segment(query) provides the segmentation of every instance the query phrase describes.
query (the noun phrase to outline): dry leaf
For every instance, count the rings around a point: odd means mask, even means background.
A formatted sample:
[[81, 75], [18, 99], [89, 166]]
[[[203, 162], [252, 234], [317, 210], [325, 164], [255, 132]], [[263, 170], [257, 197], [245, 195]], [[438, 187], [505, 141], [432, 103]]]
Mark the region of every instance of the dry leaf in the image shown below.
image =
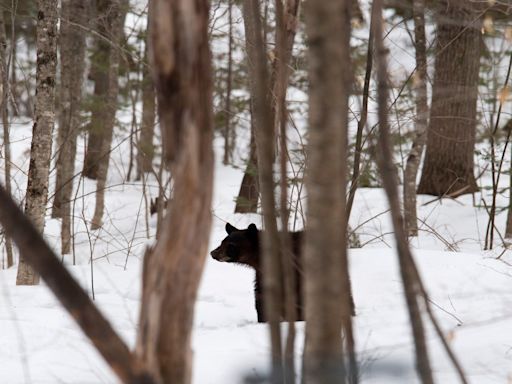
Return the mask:
[[485, 17], [483, 23], [483, 29], [485, 33], [489, 34], [493, 34], [495, 31], [494, 26], [494, 22], [492, 17], [488, 15], [486, 16]]
[[507, 99], [510, 92], [509, 88], [507, 87], [503, 88], [498, 92], [498, 98], [500, 103], [503, 104], [505, 103]]

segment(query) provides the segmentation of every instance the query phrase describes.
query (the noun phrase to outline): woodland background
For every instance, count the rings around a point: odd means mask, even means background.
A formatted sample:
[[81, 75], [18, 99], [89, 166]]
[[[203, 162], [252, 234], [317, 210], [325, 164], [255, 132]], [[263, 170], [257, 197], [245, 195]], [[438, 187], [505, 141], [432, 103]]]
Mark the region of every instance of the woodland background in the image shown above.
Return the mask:
[[[0, 322], [7, 333], [0, 371], [8, 382], [94, 382], [165, 383], [270, 382], [274, 383], [503, 382], [511, 381], [509, 324], [512, 295], [509, 243], [512, 234], [510, 73], [512, 65], [512, 5], [508, 1], [446, 0], [203, 1], [51, 0], [3, 0], [0, 4], [0, 56], [2, 125], [0, 211], [2, 234]], [[207, 260], [207, 253], [221, 241], [225, 221], [243, 227], [254, 221], [263, 231], [264, 286], [270, 315], [268, 326], [256, 324], [251, 291], [252, 271]], [[293, 322], [293, 266], [287, 252], [289, 241], [286, 230], [307, 230], [302, 262], [307, 322]], [[350, 291], [355, 297], [357, 316], [350, 317]], [[280, 323], [281, 308], [289, 321]]]

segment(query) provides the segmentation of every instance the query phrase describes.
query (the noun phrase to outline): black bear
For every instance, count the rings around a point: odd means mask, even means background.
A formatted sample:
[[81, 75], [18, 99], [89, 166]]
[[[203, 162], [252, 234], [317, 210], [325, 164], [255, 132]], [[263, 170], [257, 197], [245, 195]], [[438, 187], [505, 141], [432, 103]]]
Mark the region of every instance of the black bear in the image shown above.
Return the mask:
[[[236, 263], [249, 266], [255, 269], [256, 273], [254, 292], [258, 322], [265, 322], [266, 318], [264, 311], [263, 287], [262, 272], [260, 262], [260, 232], [254, 224], [250, 224], [247, 229], [240, 230], [228, 223], [225, 227], [228, 237], [224, 238], [220, 246], [211, 252], [211, 256], [217, 261]], [[303, 311], [301, 285], [302, 278], [301, 273], [301, 249], [303, 232], [290, 232], [292, 252], [295, 258], [294, 263], [296, 275], [296, 296], [297, 300], [296, 305], [297, 309], [296, 320], [304, 320], [304, 315]], [[354, 314], [354, 307], [352, 301], [352, 314]]]

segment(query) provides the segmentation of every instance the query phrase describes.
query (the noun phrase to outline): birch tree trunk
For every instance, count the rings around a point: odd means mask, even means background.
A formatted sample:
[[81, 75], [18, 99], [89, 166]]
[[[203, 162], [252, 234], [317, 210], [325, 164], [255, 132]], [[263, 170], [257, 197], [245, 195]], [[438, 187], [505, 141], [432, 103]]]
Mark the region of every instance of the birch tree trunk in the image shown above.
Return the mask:
[[120, 0], [103, 0], [98, 2], [100, 9], [104, 11], [104, 18], [103, 23], [105, 23], [107, 35], [110, 39], [111, 44], [109, 48], [107, 84], [106, 103], [103, 107], [104, 109], [103, 116], [105, 120], [102, 122], [101, 143], [101, 149], [97, 159], [95, 159], [97, 168], [96, 170], [97, 182], [95, 211], [91, 223], [91, 229], [93, 230], [101, 228], [104, 210], [105, 194], [112, 139], [113, 135], [117, 107], [118, 85], [119, 59], [120, 54], [119, 47], [124, 21], [123, 11]]
[[[38, 0], [37, 41], [36, 95], [35, 120], [33, 127], [25, 207], [25, 213], [33, 222], [37, 230], [42, 233], [44, 229], [44, 222], [48, 191], [49, 168], [51, 155], [52, 135], [55, 119], [55, 80], [57, 56], [57, 0]], [[31, 285], [38, 284], [39, 280], [38, 274], [20, 257], [16, 281], [16, 285]]]
[[158, 107], [164, 142], [164, 152], [174, 179], [174, 193], [157, 244], [145, 255], [143, 277], [143, 296], [136, 353], [152, 374], [165, 383], [186, 384], [191, 383], [192, 353], [190, 344], [196, 294], [207, 251], [211, 222], [211, 202], [213, 183], [213, 152], [212, 145], [213, 131], [212, 86], [208, 37], [209, 1], [198, 0], [193, 3], [187, 0], [154, 0], [151, 4], [153, 13], [150, 43], [150, 54], [158, 100]]
[[426, 131], [428, 122], [427, 81], [426, 40], [425, 31], [425, 0], [413, 0], [413, 15], [415, 26], [414, 30], [415, 36], [416, 74], [414, 79], [416, 95], [416, 107], [415, 136], [410, 153], [409, 153], [404, 174], [404, 214], [406, 231], [409, 236], [418, 236], [418, 230], [416, 200], [416, 180], [418, 169], [426, 140]]
[[306, 337], [305, 341], [303, 383], [347, 383], [347, 371], [344, 365], [344, 354], [341, 334], [343, 325], [351, 323], [350, 288], [348, 276], [346, 221], [345, 217], [346, 167], [348, 111], [348, 100], [351, 81], [349, 55], [351, 1], [316, 0], [304, 3], [307, 37], [309, 48], [309, 150], [306, 183], [308, 193], [306, 238], [304, 250]]
[[52, 217], [62, 217], [61, 242], [61, 254], [66, 254], [70, 253], [71, 235], [71, 205], [70, 201], [72, 196], [75, 166], [77, 136], [80, 128], [80, 115], [82, 96], [82, 87], [85, 65], [85, 35], [83, 29], [79, 27], [86, 25], [87, 4], [80, 0], [62, 0], [61, 10], [60, 43], [61, 69], [60, 101], [61, 109], [59, 119], [57, 170], [54, 198], [52, 212]]

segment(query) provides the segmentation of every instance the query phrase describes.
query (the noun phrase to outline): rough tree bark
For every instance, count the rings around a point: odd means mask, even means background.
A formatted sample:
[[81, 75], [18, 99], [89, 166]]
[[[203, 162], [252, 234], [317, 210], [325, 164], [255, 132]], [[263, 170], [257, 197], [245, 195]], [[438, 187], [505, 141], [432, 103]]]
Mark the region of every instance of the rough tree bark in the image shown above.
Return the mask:
[[425, 144], [426, 138], [426, 131], [428, 122], [427, 81], [426, 43], [425, 28], [425, 0], [413, 0], [413, 15], [415, 27], [414, 31], [415, 37], [416, 71], [414, 79], [416, 96], [416, 107], [415, 136], [410, 153], [409, 153], [404, 174], [404, 183], [403, 187], [404, 199], [404, 213], [406, 232], [409, 236], [418, 236], [418, 229], [416, 203], [416, 179], [419, 165]]
[[[4, 14], [3, 10], [0, 10], [0, 72], [1, 78], [0, 78], [2, 89], [0, 108], [1, 110], [1, 119], [3, 127], [3, 141], [5, 172], [5, 187], [8, 194], [11, 195], [11, 160], [9, 123], [8, 110], [10, 93], [9, 72], [10, 60], [7, 59], [7, 46], [6, 31], [4, 19]], [[11, 267], [14, 263], [11, 239], [7, 235], [5, 238], [5, 245], [7, 260], [7, 268]]]
[[316, 0], [304, 3], [307, 36], [309, 51], [308, 55], [310, 88], [309, 93], [309, 150], [306, 181], [308, 200], [306, 238], [304, 250], [306, 337], [305, 341], [303, 383], [345, 383], [349, 380], [344, 363], [344, 350], [341, 334], [343, 326], [351, 323], [350, 287], [348, 272], [345, 200], [348, 103], [351, 82], [349, 57], [350, 45], [350, 13], [351, 1]]
[[478, 89], [478, 78], [480, 63], [481, 33], [482, 19], [478, 15], [473, 4], [465, 0], [441, 1], [436, 5], [437, 37], [435, 69], [429, 125], [427, 132], [426, 154], [421, 178], [418, 188], [418, 193], [442, 196], [446, 194], [454, 196], [477, 191], [478, 187], [474, 175], [474, 151], [476, 128], [476, 108]]
[[62, 217], [61, 244], [62, 255], [70, 253], [71, 235], [71, 206], [70, 201], [72, 196], [75, 165], [77, 136], [80, 128], [80, 115], [82, 96], [82, 86], [85, 67], [85, 33], [79, 26], [86, 25], [87, 4], [80, 0], [63, 0], [61, 7], [60, 42], [61, 71], [60, 104], [61, 108], [59, 118], [58, 144], [57, 148], [58, 154], [56, 166], [57, 170], [54, 199], [52, 210], [52, 217]]
[[[148, 47], [149, 33], [146, 37], [146, 41], [143, 66], [142, 91], [142, 110], [141, 131], [139, 141], [137, 147], [138, 151], [137, 156], [137, 180], [140, 180], [143, 173], [153, 171], [154, 147], [153, 142], [155, 124], [155, 115], [156, 111], [155, 96], [155, 91], [151, 76], [148, 55]], [[153, 16], [148, 13], [148, 31], [150, 26], [150, 18]]]
[[95, 211], [91, 223], [92, 230], [101, 228], [104, 209], [105, 193], [110, 155], [110, 151], [115, 123], [117, 107], [118, 85], [119, 60], [120, 54], [119, 48], [124, 22], [124, 18], [126, 10], [122, 9], [122, 5], [120, 0], [102, 0], [98, 2], [98, 10], [102, 10], [102, 22], [105, 26], [107, 34], [110, 40], [109, 44], [109, 54], [106, 62], [108, 63], [106, 103], [102, 108], [104, 109], [102, 113], [104, 119], [100, 136], [101, 142], [100, 151], [97, 158], [94, 159], [96, 167], [96, 175], [97, 179]]
[[379, 147], [375, 149], [378, 166], [382, 181], [389, 203], [397, 248], [401, 276], [404, 288], [404, 292], [410, 319], [416, 351], [416, 367], [422, 384], [433, 384], [433, 379], [425, 337], [424, 327], [418, 300], [423, 297], [422, 286], [409, 247], [401, 213], [397, 185], [399, 184], [397, 170], [393, 161], [392, 148], [388, 122], [388, 95], [387, 50], [383, 42], [382, 0], [375, 0], [373, 7], [374, 31], [376, 51], [377, 71], [377, 93], [379, 128]]
[[158, 108], [163, 137], [164, 153], [174, 179], [174, 192], [158, 242], [147, 254], [144, 261], [143, 296], [136, 352], [153, 375], [165, 383], [188, 384], [191, 380], [192, 353], [190, 343], [196, 293], [207, 251], [211, 220], [211, 202], [213, 179], [213, 159], [212, 140], [213, 136], [212, 87], [208, 33], [209, 1], [199, 0], [192, 3], [187, 0], [154, 0], [151, 4], [153, 13], [150, 41], [150, 54], [158, 100]]
[[280, 316], [283, 312], [283, 288], [281, 279], [282, 275], [275, 207], [273, 166], [275, 155], [275, 143], [274, 118], [270, 88], [270, 79], [263, 38], [263, 27], [260, 12], [260, 4], [258, 0], [246, 0], [242, 1], [248, 63], [249, 83], [253, 113], [259, 174], [259, 178], [264, 226], [262, 245], [263, 262], [265, 306], [264, 310], [269, 323], [272, 355], [272, 383], [282, 383], [282, 351], [280, 325]]
[[[48, 192], [49, 169], [51, 153], [52, 139], [55, 117], [54, 109], [55, 101], [55, 80], [57, 57], [57, 0], [38, 0], [37, 37], [36, 91], [35, 120], [33, 127], [27, 188], [25, 204], [25, 213], [33, 222], [37, 230], [42, 233], [44, 228], [44, 221]], [[39, 283], [39, 276], [21, 256], [17, 273], [16, 285], [33, 285]]]

